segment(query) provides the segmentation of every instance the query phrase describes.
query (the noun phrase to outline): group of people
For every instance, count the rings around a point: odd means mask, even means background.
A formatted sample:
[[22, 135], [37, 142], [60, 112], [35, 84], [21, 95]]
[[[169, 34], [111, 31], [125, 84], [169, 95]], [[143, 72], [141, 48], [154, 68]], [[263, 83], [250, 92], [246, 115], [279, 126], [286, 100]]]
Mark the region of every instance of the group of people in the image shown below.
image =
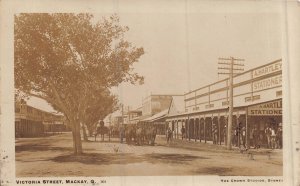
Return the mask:
[[[267, 148], [274, 149], [276, 148], [281, 149], [282, 147], [282, 124], [280, 123], [277, 129], [273, 126], [272, 127], [268, 125], [267, 126], [263, 131], [261, 131], [255, 126], [251, 131], [250, 135], [250, 139], [254, 148], [259, 148], [264, 140], [266, 140]], [[264, 137], [265, 135], [265, 139]]]
[[245, 149], [246, 147], [246, 129], [244, 125], [243, 127], [241, 123], [239, 123], [237, 127], [234, 129], [233, 134], [234, 134], [232, 139], [232, 143], [233, 145], [238, 147], [243, 146]]
[[[267, 148], [274, 149], [276, 148], [281, 149], [282, 147], [282, 124], [280, 123], [277, 128], [273, 126], [268, 125], [264, 130], [259, 130], [257, 126], [254, 126], [250, 131], [250, 146], [252, 146], [256, 149], [261, 147], [264, 143], [263, 141], [266, 140]], [[246, 138], [247, 134], [246, 127], [242, 125], [241, 121], [233, 130], [232, 141], [233, 146], [247, 148], [246, 145]], [[212, 136], [213, 144], [218, 144], [219, 140], [220, 140], [219, 137], [218, 128], [216, 124], [212, 124]], [[174, 135], [174, 131], [172, 131], [170, 127], [167, 130], [167, 143], [171, 142]], [[181, 130], [181, 134], [182, 140], [187, 137], [186, 136], [186, 130], [184, 126], [182, 126]], [[226, 144], [227, 138], [226, 139], [227, 135], [226, 124], [223, 129], [223, 136], [225, 144]]]

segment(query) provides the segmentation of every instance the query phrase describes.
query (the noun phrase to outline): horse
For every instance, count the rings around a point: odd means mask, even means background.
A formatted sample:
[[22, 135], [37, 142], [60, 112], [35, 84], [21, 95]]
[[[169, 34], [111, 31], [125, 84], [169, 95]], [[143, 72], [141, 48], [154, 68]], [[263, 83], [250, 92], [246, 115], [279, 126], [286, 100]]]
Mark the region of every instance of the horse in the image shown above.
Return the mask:
[[125, 134], [126, 142], [127, 144], [131, 144], [132, 142], [136, 140], [136, 127], [134, 126], [127, 126], [125, 130]]
[[153, 146], [154, 145], [157, 132], [157, 128], [154, 126], [149, 126], [145, 132], [145, 138], [147, 143]]
[[98, 126], [95, 134], [95, 142], [96, 140], [97, 135], [101, 134], [100, 135], [100, 136], [102, 139], [103, 142], [104, 140], [104, 135], [106, 134], [110, 135], [110, 131], [108, 127], [104, 126], [100, 126], [99, 128]]

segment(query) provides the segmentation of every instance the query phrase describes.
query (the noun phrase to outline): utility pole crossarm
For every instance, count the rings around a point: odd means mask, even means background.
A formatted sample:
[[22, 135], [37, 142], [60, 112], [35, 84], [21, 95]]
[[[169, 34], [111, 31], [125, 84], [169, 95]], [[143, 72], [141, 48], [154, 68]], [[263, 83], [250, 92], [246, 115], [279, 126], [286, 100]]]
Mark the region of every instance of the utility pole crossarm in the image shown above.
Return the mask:
[[227, 67], [218, 67], [218, 69], [224, 69], [229, 70], [231, 68]]
[[243, 71], [245, 69], [239, 68], [234, 68], [231, 70], [242, 70]]
[[239, 66], [244, 66], [244, 64], [236, 63], [235, 63], [232, 65]]
[[217, 58], [220, 60], [231, 60], [231, 58]]
[[231, 58], [235, 61], [245, 61], [245, 59]]
[[230, 63], [228, 62], [218, 62], [218, 64], [230, 65]]
[[242, 59], [230, 57], [231, 58], [217, 58], [220, 60], [229, 60], [232, 61], [230, 60], [237, 61], [245, 61], [245, 59]]

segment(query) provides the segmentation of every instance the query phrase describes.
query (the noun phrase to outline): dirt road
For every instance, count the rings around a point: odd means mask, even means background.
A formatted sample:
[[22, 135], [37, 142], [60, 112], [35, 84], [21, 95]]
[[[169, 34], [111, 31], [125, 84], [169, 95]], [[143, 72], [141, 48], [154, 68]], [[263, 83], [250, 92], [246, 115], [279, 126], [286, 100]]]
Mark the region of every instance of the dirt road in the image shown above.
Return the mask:
[[282, 151], [273, 151], [270, 159], [265, 153], [258, 153], [254, 154], [254, 160], [250, 159], [247, 154], [242, 154], [236, 151], [230, 151], [208, 144], [190, 144], [190, 146], [197, 145], [197, 148], [188, 148], [182, 144], [167, 146], [165, 142], [158, 139], [158, 143], [154, 146], [138, 146], [123, 144], [116, 142], [83, 142], [84, 154], [77, 157], [72, 154], [72, 145], [71, 134], [62, 134], [54, 136], [41, 138], [24, 138], [16, 140], [16, 177], [71, 176], [120, 176], [129, 175], [133, 176], [180, 175], [220, 175], [233, 176], [237, 175], [244, 176], [281, 176], [283, 171], [282, 168]]

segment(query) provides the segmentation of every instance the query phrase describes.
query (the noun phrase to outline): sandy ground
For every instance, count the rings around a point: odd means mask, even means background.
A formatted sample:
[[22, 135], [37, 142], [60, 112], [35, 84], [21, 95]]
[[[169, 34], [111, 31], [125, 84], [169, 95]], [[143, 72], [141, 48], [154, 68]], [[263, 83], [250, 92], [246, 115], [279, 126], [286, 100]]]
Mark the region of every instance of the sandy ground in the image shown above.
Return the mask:
[[[162, 137], [157, 139], [157, 144], [154, 146], [140, 146], [121, 144], [115, 138], [110, 142], [103, 142], [97, 141], [83, 142], [84, 154], [76, 157], [72, 153], [72, 146], [71, 133], [39, 138], [24, 138], [16, 140], [16, 177], [73, 176], [122, 176], [126, 175], [134, 176], [179, 175], [209, 175], [232, 176], [282, 176], [282, 150], [250, 150], [254, 155], [254, 160], [250, 159], [247, 153], [241, 153], [237, 150], [227, 151], [224, 147], [208, 144], [188, 142], [175, 141], [169, 146]], [[267, 154], [271, 154], [270, 159]]]

